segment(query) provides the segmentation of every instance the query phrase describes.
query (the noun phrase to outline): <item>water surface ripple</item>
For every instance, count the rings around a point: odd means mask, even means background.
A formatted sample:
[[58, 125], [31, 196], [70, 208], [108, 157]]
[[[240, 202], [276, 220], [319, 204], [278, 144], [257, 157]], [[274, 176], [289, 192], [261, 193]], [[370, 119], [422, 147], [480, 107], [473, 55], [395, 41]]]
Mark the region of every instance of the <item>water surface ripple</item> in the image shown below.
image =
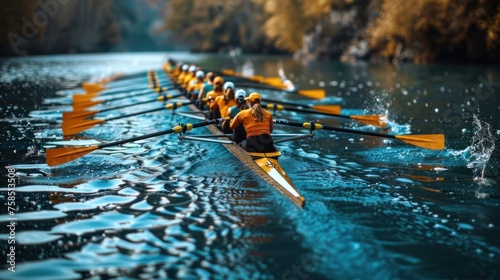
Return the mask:
[[[108, 122], [71, 137], [62, 137], [61, 112], [71, 111], [71, 95], [79, 93], [78, 83], [125, 70], [132, 73], [159, 68], [163, 53], [140, 54], [78, 55], [2, 59], [0, 84], [7, 106], [1, 110], [2, 137], [1, 158], [3, 175], [14, 168], [16, 179], [16, 273], [9, 271], [9, 263], [2, 264], [0, 279], [412, 279], [499, 278], [500, 240], [500, 190], [498, 174], [499, 156], [494, 144], [499, 132], [497, 96], [477, 92], [491, 87], [483, 81], [500, 81], [499, 69], [441, 65], [423, 66], [389, 66], [360, 63], [314, 62], [302, 64], [285, 57], [248, 56], [256, 74], [275, 76], [279, 65], [299, 88], [325, 87], [329, 102], [341, 102], [343, 115], [388, 113], [390, 127], [384, 131], [375, 127], [323, 116], [277, 111], [275, 118], [302, 121], [315, 120], [325, 124], [393, 134], [445, 132], [446, 148], [441, 151], [424, 150], [395, 140], [323, 131], [315, 132], [315, 138], [280, 144], [281, 164], [307, 201], [306, 208], [300, 209], [255, 175], [222, 146], [210, 143], [179, 141], [174, 134], [102, 149], [69, 163], [54, 167], [45, 165], [45, 148], [69, 145], [90, 145], [124, 139], [171, 128], [175, 124], [198, 121], [164, 111]], [[198, 63], [209, 68], [234, 68], [234, 60], [225, 56], [173, 53], [173, 58]], [[158, 107], [162, 104], [148, 104], [99, 114], [103, 119]], [[100, 109], [152, 99], [154, 94], [145, 92], [140, 96], [118, 100], [96, 107]], [[145, 76], [133, 83], [123, 82], [117, 91], [137, 93], [148, 83]], [[262, 91], [265, 96], [297, 102], [309, 102], [296, 95]], [[0, 251], [5, 257], [9, 251], [9, 232], [0, 233]], [[4, 210], [0, 214], [0, 226], [5, 229], [11, 217]], [[8, 192], [6, 183], [0, 186], [0, 198], [6, 206]], [[299, 129], [276, 125], [275, 132], [305, 132]], [[192, 133], [205, 134], [209, 131], [199, 127]], [[486, 136], [480, 136], [481, 127], [489, 127]]]

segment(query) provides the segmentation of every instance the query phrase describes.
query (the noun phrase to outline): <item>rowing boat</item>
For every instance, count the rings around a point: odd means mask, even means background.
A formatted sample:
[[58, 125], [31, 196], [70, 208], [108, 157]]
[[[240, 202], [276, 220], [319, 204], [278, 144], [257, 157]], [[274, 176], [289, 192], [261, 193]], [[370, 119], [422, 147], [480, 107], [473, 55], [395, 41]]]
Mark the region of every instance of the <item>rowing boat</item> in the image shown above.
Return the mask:
[[[222, 136], [218, 137], [219, 142], [226, 148], [247, 167], [254, 171], [253, 172], [287, 197], [299, 207], [303, 207], [305, 204], [305, 199], [299, 192], [292, 181], [288, 176], [279, 163], [278, 159], [281, 153], [275, 146], [275, 152], [268, 153], [248, 152], [240, 146], [229, 140], [229, 139], [226, 135], [221, 135], [219, 128], [215, 125], [206, 126], [213, 135], [220, 135]], [[192, 112], [203, 113], [195, 105], [191, 104], [187, 106]], [[181, 136], [181, 139], [200, 140], [204, 141], [202, 138]]]
[[[96, 150], [168, 134], [178, 133], [180, 139], [197, 140], [220, 143], [239, 159], [244, 165], [253, 170], [255, 174], [263, 179], [286, 196], [298, 206], [303, 207], [306, 200], [301, 196], [291, 180], [280, 165], [278, 159], [281, 154], [278, 149], [270, 153], [250, 153], [231, 141], [228, 135], [222, 134], [216, 125], [224, 121], [229, 121], [229, 117], [210, 120], [195, 114], [204, 113], [191, 102], [169, 104], [163, 107], [105, 119], [86, 119], [100, 112], [158, 101], [165, 102], [169, 99], [176, 97], [186, 98], [184, 94], [180, 93], [175, 96], [164, 94], [167, 89], [158, 84], [156, 77], [156, 71], [154, 71], [154, 80], [149, 76], [151, 89], [161, 95], [157, 99], [147, 100], [139, 103], [108, 108], [100, 111], [82, 111], [97, 104], [120, 99], [121, 97], [97, 101], [92, 98], [117, 93], [122, 93], [123, 89], [97, 94], [106, 87], [97, 83], [93, 88], [91, 84], [86, 85], [87, 94], [75, 96], [73, 100], [73, 105], [75, 112], [69, 112], [63, 115], [62, 129], [65, 136], [79, 133], [92, 127], [110, 120], [125, 118], [158, 111], [166, 108], [174, 110], [178, 107], [185, 105], [192, 110], [189, 115], [178, 111], [177, 114], [202, 119], [202, 122], [191, 124], [180, 124], [169, 129], [127, 139], [90, 146], [75, 147], [50, 148], [46, 150], [46, 157], [47, 165], [54, 166], [72, 161]], [[309, 134], [273, 134], [273, 138], [277, 136], [286, 137], [273, 142], [276, 143], [313, 137], [313, 131], [320, 130], [364, 135], [383, 138], [396, 139], [418, 147], [435, 150], [440, 150], [444, 148], [444, 134], [407, 134], [399, 135], [362, 131], [354, 129], [325, 125], [312, 121], [302, 123], [275, 119], [273, 123], [277, 124], [304, 128], [308, 130]], [[296, 108], [290, 111], [319, 114], [356, 120], [362, 123], [378, 126], [385, 127], [385, 123], [376, 116], [352, 116], [342, 115], [331, 111], [339, 111], [338, 105], [333, 108], [326, 105], [319, 106], [310, 103], [304, 107], [299, 104], [285, 103]], [[208, 135], [186, 136], [186, 132], [194, 128], [206, 126], [212, 134]], [[275, 109], [284, 107], [278, 104], [268, 104]]]

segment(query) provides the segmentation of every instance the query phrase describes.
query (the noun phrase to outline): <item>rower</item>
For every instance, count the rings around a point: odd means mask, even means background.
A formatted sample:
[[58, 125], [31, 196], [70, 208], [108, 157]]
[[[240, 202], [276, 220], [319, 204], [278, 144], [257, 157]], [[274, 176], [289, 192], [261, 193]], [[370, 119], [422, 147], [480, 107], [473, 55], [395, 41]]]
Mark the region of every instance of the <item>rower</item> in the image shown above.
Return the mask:
[[251, 109], [243, 110], [236, 115], [230, 122], [230, 128], [234, 130], [242, 123], [247, 134], [247, 139], [240, 144], [247, 152], [274, 152], [275, 150], [271, 135], [273, 128], [273, 119], [271, 113], [264, 109], [260, 104], [262, 99], [259, 93], [254, 92], [245, 98]]
[[171, 75], [176, 69], [175, 61], [173, 59], [169, 58], [168, 58], [166, 63], [164, 63], [163, 68], [163, 69], [167, 74]]
[[[219, 111], [220, 116], [218, 117], [223, 118], [227, 117], [229, 108], [237, 104], [235, 98], [234, 87], [234, 83], [230, 82], [226, 82], [223, 87], [225, 94], [217, 96], [214, 100], [210, 105], [210, 111]], [[232, 132], [230, 128], [225, 129], [222, 127], [221, 129], [223, 133], [230, 133]]]
[[[235, 97], [237, 104], [229, 108], [227, 113], [229, 117], [234, 118], [240, 111], [245, 110], [249, 108], [245, 100], [246, 94], [245, 90], [241, 89], [238, 89], [235, 94]], [[246, 132], [244, 128], [243, 124], [238, 125], [233, 131], [232, 137], [232, 141], [237, 144], [239, 144], [246, 139]], [[230, 120], [225, 120], [222, 125], [223, 130], [230, 129], [229, 124], [230, 126]]]
[[188, 68], [189, 70], [189, 65], [185, 64], [183, 64], [180, 72], [176, 78], [176, 83], [181, 85], [184, 79], [184, 78], [187, 74]]
[[204, 83], [204, 72], [200, 70], [198, 70], [195, 75], [195, 78], [191, 79], [187, 87], [188, 98], [189, 98], [194, 101], [195, 96], [198, 96], [198, 94], [202, 87]]
[[209, 120], [218, 118], [220, 117], [219, 110], [210, 110], [211, 105], [214, 101], [216, 97], [224, 94], [223, 87], [224, 81], [222, 77], [218, 76], [214, 78], [214, 89], [211, 91], [207, 93], [206, 99], [206, 103], [209, 109], [209, 113], [208, 118]]
[[183, 80], [182, 81], [181, 86], [186, 89], [190, 81], [194, 78], [195, 78], [196, 66], [194, 65], [190, 65], [192, 66], [189, 66], [187, 74], [185, 75]]
[[207, 93], [213, 90], [214, 88], [214, 80], [215, 76], [213, 72], [208, 72], [206, 75], [205, 82], [198, 95], [198, 100], [204, 100], [206, 97]]

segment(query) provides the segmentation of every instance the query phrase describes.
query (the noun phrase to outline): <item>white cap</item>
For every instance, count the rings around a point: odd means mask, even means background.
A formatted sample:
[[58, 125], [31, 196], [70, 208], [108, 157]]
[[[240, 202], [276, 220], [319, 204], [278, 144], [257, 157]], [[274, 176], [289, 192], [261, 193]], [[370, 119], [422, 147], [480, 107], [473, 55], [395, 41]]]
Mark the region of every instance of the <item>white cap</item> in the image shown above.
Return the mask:
[[189, 67], [187, 64], [182, 65], [182, 69], [181, 67], [182, 71], [187, 71]]
[[193, 65], [189, 67], [189, 72], [195, 72], [196, 71], [196, 67], [197, 66]]
[[246, 96], [246, 91], [242, 89], [238, 89], [235, 93], [235, 99], [240, 101], [243, 102]]
[[235, 87], [233, 82], [226, 82], [223, 87], [224, 91], [228, 90], [226, 89], [228, 88], [232, 88], [234, 90]]
[[196, 72], [196, 77], [199, 78], [203, 78], [205, 75], [203, 71], [199, 70]]

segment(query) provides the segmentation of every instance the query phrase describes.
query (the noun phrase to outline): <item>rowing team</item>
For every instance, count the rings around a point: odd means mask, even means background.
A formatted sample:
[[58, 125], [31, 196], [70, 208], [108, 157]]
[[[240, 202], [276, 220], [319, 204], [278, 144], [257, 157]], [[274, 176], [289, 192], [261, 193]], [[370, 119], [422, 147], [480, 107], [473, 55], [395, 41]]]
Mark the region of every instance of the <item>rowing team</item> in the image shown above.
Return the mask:
[[230, 117], [230, 121], [224, 121], [220, 127], [221, 131], [226, 134], [232, 134], [232, 141], [236, 143], [249, 152], [274, 152], [275, 150], [271, 135], [273, 128], [273, 119], [272, 114], [261, 106], [262, 99], [260, 94], [256, 92], [252, 92], [247, 96], [246, 91], [242, 89], [235, 90], [235, 86], [233, 82], [228, 82], [224, 83], [223, 77], [217, 76], [211, 72], [206, 74], [193, 65], [181, 64], [173, 65], [171, 60], [164, 65], [163, 69], [185, 92], [188, 97], [192, 100], [196, 99], [200, 101], [200, 110], [206, 105], [209, 111], [208, 119], [212, 119]]

